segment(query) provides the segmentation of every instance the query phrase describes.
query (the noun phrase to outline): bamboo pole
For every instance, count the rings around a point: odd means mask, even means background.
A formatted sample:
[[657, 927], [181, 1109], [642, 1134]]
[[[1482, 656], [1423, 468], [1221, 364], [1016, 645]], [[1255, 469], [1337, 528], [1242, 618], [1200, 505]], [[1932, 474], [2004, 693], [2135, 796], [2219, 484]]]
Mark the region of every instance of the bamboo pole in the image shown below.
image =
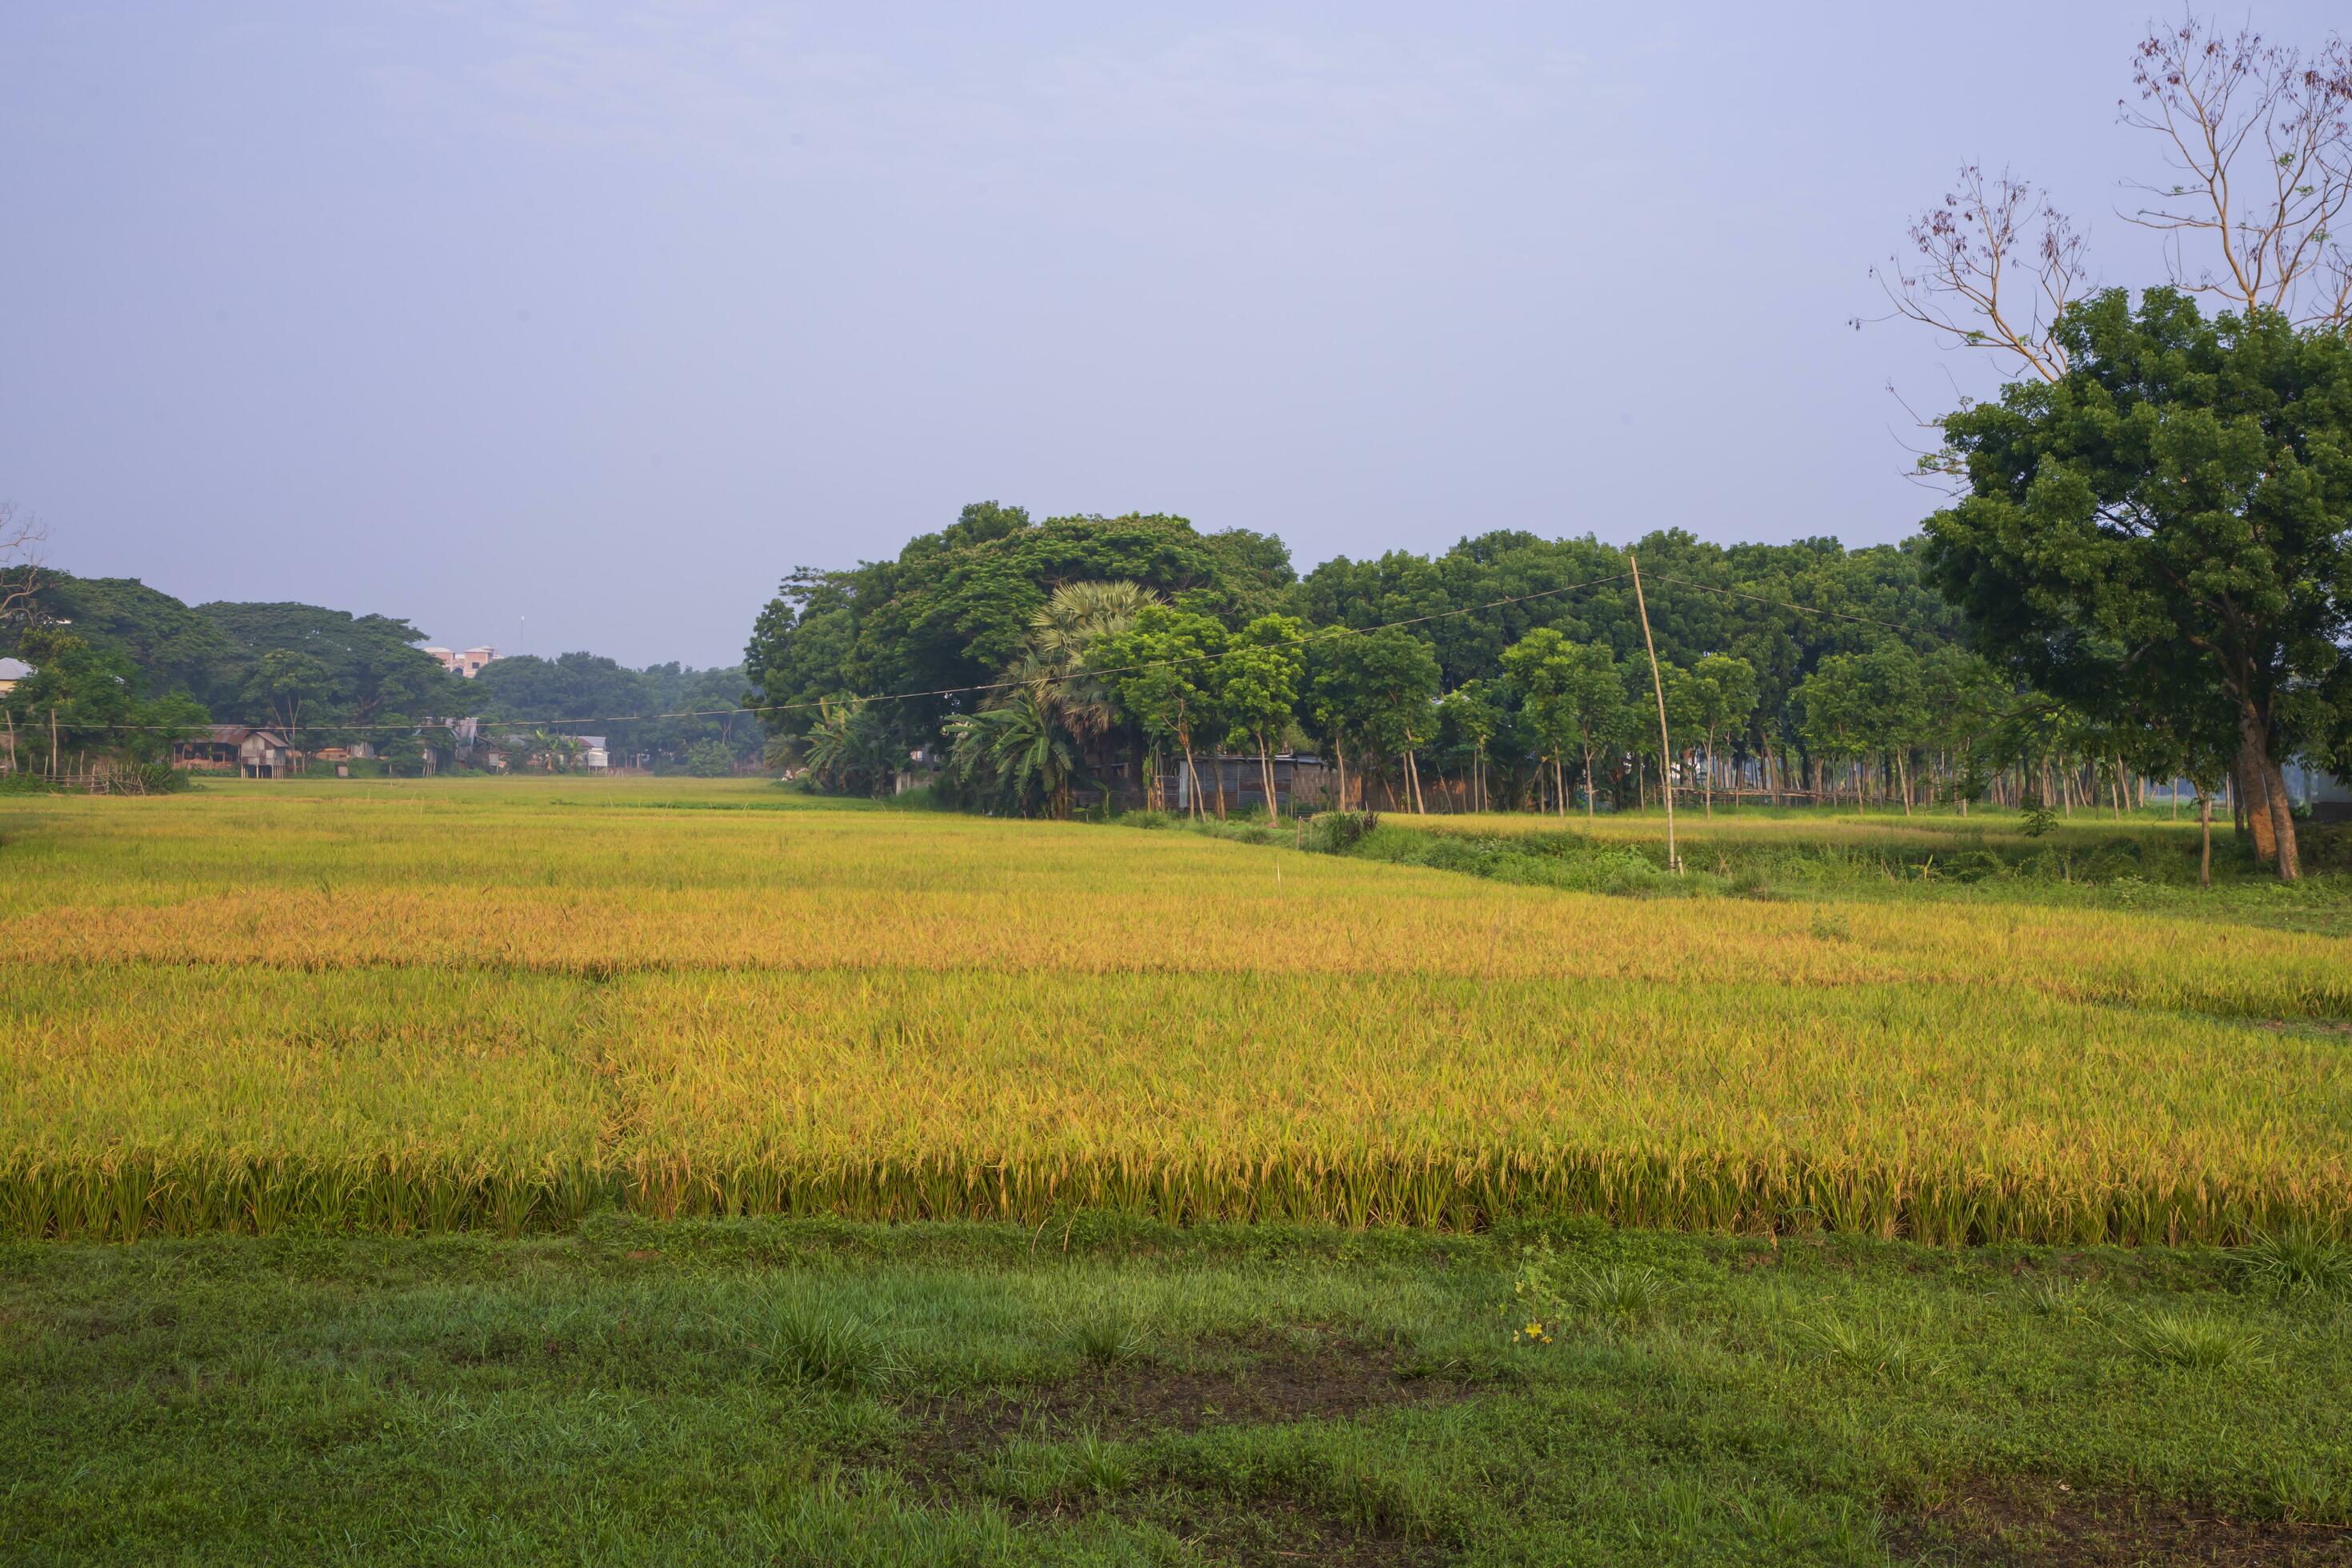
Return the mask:
[[1663, 695], [1663, 684], [1634, 552], [1629, 546], [1628, 558], [1652, 672], [1661, 739], [1661, 784], [1665, 810], [1669, 869], [1678, 874], [1683, 869], [1676, 847], [1672, 783], [1667, 773], [1669, 746], [1665, 707]]

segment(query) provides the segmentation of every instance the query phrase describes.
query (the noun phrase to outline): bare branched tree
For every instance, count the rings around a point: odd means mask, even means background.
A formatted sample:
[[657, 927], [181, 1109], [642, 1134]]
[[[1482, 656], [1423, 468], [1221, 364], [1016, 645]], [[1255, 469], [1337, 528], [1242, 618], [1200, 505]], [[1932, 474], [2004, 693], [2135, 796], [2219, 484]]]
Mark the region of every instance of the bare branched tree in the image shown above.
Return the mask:
[[[2310, 57], [2245, 29], [2230, 37], [2193, 15], [2177, 27], [2154, 31], [2137, 49], [2133, 69], [2139, 102], [2118, 102], [2124, 123], [2157, 133], [2166, 145], [2165, 161], [2177, 177], [2161, 184], [2126, 182], [2151, 203], [2122, 216], [2164, 234], [2174, 282], [2184, 289], [2218, 297], [2234, 309], [2277, 310], [2301, 325], [2343, 328], [2352, 321], [2352, 251], [2335, 227], [2352, 196], [2352, 47], [2335, 36]], [[2198, 241], [2199, 252], [2218, 252], [2218, 264], [2185, 257], [2183, 241]]]
[[25, 613], [37, 588], [47, 539], [46, 530], [37, 519], [20, 510], [13, 502], [0, 500], [0, 624]]
[[[2126, 182], [2146, 203], [2119, 216], [2163, 234], [2172, 282], [2237, 309], [2278, 310], [2304, 327], [2352, 329], [2352, 247], [2336, 226], [2352, 206], [2352, 46], [2333, 34], [2314, 54], [2266, 42], [2250, 29], [2231, 36], [2192, 15], [2178, 26], [2156, 28], [2133, 50], [2132, 75], [2141, 97], [2118, 102], [2124, 123], [2158, 135], [2173, 176], [2160, 184]], [[2050, 330], [2064, 308], [2091, 288], [2086, 239], [2041, 189], [2007, 173], [1989, 177], [1975, 164], [1963, 166], [1954, 189], [1909, 226], [1911, 250], [1872, 270], [1900, 317], [1930, 328], [1950, 346], [1992, 350], [2009, 359], [2008, 372], [2054, 381], [2067, 367]]]
[[2067, 369], [2063, 351], [2051, 337], [2055, 320], [2088, 285], [2086, 239], [2039, 188], [2005, 172], [1989, 178], [1978, 165], [1964, 165], [1941, 205], [1916, 219], [1907, 233], [1915, 255], [1895, 255], [1872, 271], [1898, 316], [1930, 328], [1954, 347], [1990, 349], [2013, 360], [2008, 371], [2057, 380]]

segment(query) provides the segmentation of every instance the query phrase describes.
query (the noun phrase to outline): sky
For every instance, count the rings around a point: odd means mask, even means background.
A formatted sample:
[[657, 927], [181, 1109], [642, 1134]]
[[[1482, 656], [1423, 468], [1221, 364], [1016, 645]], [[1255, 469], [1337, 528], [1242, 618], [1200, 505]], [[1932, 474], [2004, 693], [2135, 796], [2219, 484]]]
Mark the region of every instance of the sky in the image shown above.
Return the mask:
[[[2147, 4], [1476, 5], [1183, 6], [115, 3], [14, 0], [0, 10], [0, 496], [46, 524], [51, 563], [80, 574], [136, 576], [189, 601], [295, 599], [407, 617], [436, 643], [726, 665], [786, 571], [884, 557], [982, 499], [1049, 514], [1160, 511], [1281, 535], [1300, 568], [1509, 528], [1620, 542], [1667, 526], [1715, 540], [1900, 540], [1937, 502], [1906, 474], [1927, 416], [1994, 385], [1994, 366], [1891, 322], [1870, 273], [1967, 160], [2035, 178], [2089, 229], [2100, 277], [2137, 286], [2162, 270], [2117, 182], [2158, 170], [2148, 137], [2116, 124]], [[2315, 45], [2339, 16], [2333, 4], [2255, 4], [2243, 14], [2273, 38]]]

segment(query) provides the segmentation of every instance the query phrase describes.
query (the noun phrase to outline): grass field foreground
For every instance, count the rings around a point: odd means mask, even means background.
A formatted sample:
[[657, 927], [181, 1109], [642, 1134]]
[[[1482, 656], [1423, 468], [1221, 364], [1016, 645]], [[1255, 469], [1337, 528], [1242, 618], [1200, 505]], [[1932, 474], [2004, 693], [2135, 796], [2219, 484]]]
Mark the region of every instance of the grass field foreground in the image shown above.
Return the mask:
[[2352, 1513], [2352, 1310], [2343, 1293], [2265, 1277], [2259, 1258], [2175, 1251], [1994, 1247], [1953, 1253], [1857, 1238], [1699, 1238], [1567, 1225], [1473, 1237], [1274, 1226], [1171, 1228], [1093, 1214], [1052, 1226], [856, 1226], [834, 1221], [662, 1222], [606, 1212], [562, 1237], [201, 1237], [121, 1247], [0, 1244], [0, 1554], [12, 1563], [775, 1563], [792, 1567], [1748, 1563], [1823, 1564], [2344, 1563]]

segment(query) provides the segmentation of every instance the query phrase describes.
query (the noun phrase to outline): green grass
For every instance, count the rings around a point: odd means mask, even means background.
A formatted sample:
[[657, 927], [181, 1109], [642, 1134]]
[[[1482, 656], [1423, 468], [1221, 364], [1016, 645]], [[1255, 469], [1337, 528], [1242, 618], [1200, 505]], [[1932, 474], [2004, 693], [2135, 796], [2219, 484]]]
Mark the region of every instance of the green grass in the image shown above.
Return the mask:
[[[1474, 1237], [1261, 1226], [1172, 1229], [1108, 1215], [1067, 1215], [1041, 1227], [966, 1224], [871, 1227], [829, 1220], [660, 1223], [605, 1213], [562, 1237], [397, 1239], [300, 1235], [0, 1248], [0, 1557], [11, 1562], [1013, 1563], [2090, 1562], [2084, 1542], [2181, 1562], [2208, 1550], [2331, 1562], [2352, 1506], [2352, 1303], [2339, 1289], [2282, 1291], [2221, 1252], [2002, 1247], [1952, 1253], [1846, 1237], [1769, 1242], [1565, 1226]], [[1550, 1342], [1517, 1342], [1530, 1271], [1558, 1293]]]
[[[2284, 886], [2224, 822], [2215, 830], [2212, 887], [2200, 887], [2197, 825], [2150, 810], [2116, 818], [2084, 812], [2039, 836], [2026, 835], [2015, 812], [1920, 812], [1909, 817], [1750, 805], [1715, 816], [1678, 815], [1675, 846], [1685, 871], [1670, 872], [1663, 812], [1624, 812], [1587, 821], [1525, 814], [1463, 816], [1382, 814], [1370, 833], [1334, 835], [1328, 826], [1206, 822], [1194, 830], [1238, 841], [1308, 847], [1389, 864], [1424, 867], [1517, 885], [1633, 898], [1730, 898], [1975, 905], [2018, 904], [2170, 914], [2209, 921], [2352, 936], [2352, 826], [2304, 824], [2305, 880]], [[1158, 814], [1139, 814], [1144, 826], [1163, 825]]]

